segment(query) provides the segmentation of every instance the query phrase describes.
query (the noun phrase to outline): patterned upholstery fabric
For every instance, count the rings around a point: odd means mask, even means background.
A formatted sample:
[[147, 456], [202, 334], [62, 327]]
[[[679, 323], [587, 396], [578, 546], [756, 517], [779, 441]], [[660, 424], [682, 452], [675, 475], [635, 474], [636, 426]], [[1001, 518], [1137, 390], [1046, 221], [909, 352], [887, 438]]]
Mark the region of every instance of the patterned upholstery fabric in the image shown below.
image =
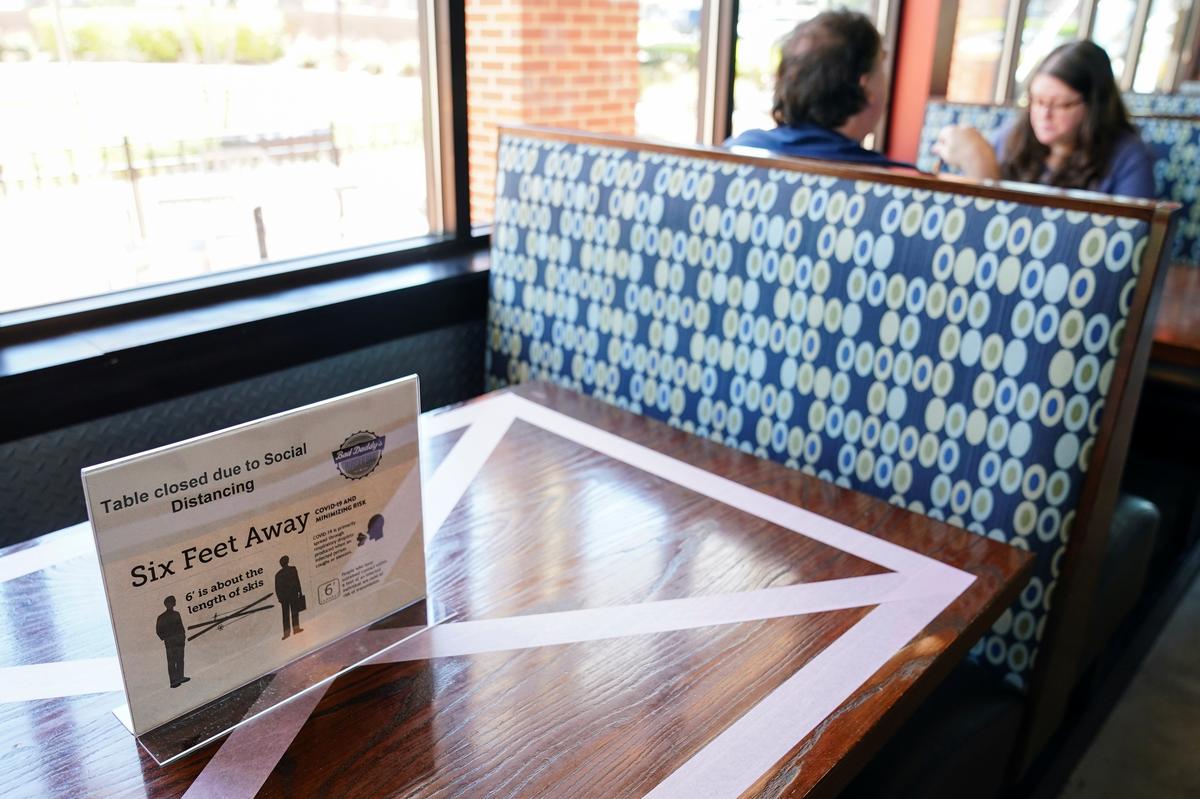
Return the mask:
[[1132, 115], [1160, 115], [1193, 116], [1200, 115], [1200, 95], [1188, 94], [1138, 93], [1129, 92], [1122, 95], [1127, 108]]
[[[1143, 139], [1155, 155], [1154, 176], [1159, 199], [1176, 201], [1182, 205], [1172, 249], [1172, 261], [1200, 264], [1200, 204], [1197, 200], [1200, 184], [1200, 118], [1140, 116], [1133, 120]], [[931, 149], [941, 128], [946, 125], [965, 124], [976, 128], [989, 138], [1013, 120], [1018, 112], [1014, 107], [932, 101], [928, 104], [920, 137], [918, 168], [931, 170], [935, 161]], [[1200, 106], [1200, 96], [1193, 97]], [[1174, 95], [1162, 95], [1169, 98], [1178, 97]]]
[[1200, 203], [1197, 198], [1200, 185], [1200, 118], [1140, 117], [1134, 120], [1144, 141], [1151, 147], [1155, 155], [1154, 174], [1157, 194], [1160, 199], [1177, 201], [1183, 206], [1177, 214], [1177, 225], [1171, 251], [1172, 261], [1200, 264]]
[[[999, 130], [1016, 116], [1016, 106], [954, 102], [932, 99], [927, 104], [916, 166], [928, 172], [935, 160], [930, 150], [941, 127], [950, 124], [969, 124], [987, 134]], [[1200, 95], [1170, 94], [1145, 94], [1127, 93], [1122, 96], [1131, 115], [1140, 116], [1200, 116]]]
[[1041, 638], [1150, 226], [1140, 221], [753, 166], [708, 159], [507, 136], [501, 139], [489, 313], [488, 387], [545, 378], [693, 432], [1037, 553], [1036, 573], [1018, 601], [975, 648], [975, 655], [1023, 686]]
[[942, 100], [930, 100], [927, 104], [920, 136], [916, 164], [917, 168], [926, 171], [932, 171], [936, 161], [932, 148], [941, 129], [949, 125], [965, 124], [975, 128], [989, 138], [1016, 118], [1018, 109], [1012, 106], [959, 103]]

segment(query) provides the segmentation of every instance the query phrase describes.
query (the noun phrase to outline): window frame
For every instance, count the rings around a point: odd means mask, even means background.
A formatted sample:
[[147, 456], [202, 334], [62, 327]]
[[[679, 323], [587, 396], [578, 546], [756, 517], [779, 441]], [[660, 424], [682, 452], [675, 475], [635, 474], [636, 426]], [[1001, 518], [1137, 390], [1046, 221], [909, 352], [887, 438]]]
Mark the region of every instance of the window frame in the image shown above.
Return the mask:
[[[735, 105], [737, 30], [741, 9], [739, 0], [704, 0], [702, 35], [701, 62], [701, 93], [698, 105], [698, 143], [715, 146], [732, 136], [732, 122]], [[878, 0], [878, 7], [873, 22], [881, 37], [884, 51], [884, 66], [887, 84], [891, 87], [894, 83], [901, 8], [904, 0]], [[720, 94], [720, 102], [708, 101], [715, 112], [709, 120], [704, 117], [706, 98], [704, 57], [706, 51], [715, 51], [719, 60], [711, 69], [718, 78], [717, 90]], [[889, 93], [888, 101], [879, 122], [873, 132], [872, 148], [883, 153], [886, 149], [892, 98]], [[726, 37], [720, 46], [708, 46], [708, 27], [715, 27], [717, 37]], [[710, 11], [710, 5], [721, 8]]]
[[[1016, 83], [1016, 73], [1021, 54], [1021, 43], [1030, 0], [1009, 0], [1006, 16], [1004, 41], [992, 101], [997, 104], [1008, 104], [1018, 100], [1018, 87]], [[1155, 91], [1176, 91], [1188, 68], [1200, 36], [1200, 3], [1193, 3], [1186, 12], [1183, 22], [1183, 33], [1176, 37], [1180, 49], [1171, 51], [1172, 61], [1169, 88]], [[1124, 72], [1118, 79], [1118, 85], [1122, 91], [1131, 92], [1143, 49], [1144, 40], [1153, 0], [1138, 0], [1130, 32]], [[1090, 39], [1094, 28], [1100, 0], [1081, 0], [1077, 12], [1081, 38]]]
[[269, 262], [0, 313], [0, 348], [105, 324], [131, 321], [166, 313], [190, 311], [219, 302], [251, 299], [304, 285], [311, 285], [359, 274], [457, 256], [487, 247], [491, 226], [476, 229], [471, 226], [467, 168], [466, 32], [464, 3], [447, 0], [418, 0], [418, 35], [421, 58], [423, 133], [426, 150], [426, 180], [431, 234]]
[[739, 0], [703, 0], [701, 8], [701, 42], [698, 62], [700, 79], [698, 89], [697, 116], [697, 143], [716, 147], [731, 135], [734, 100], [736, 29], [740, 8]]

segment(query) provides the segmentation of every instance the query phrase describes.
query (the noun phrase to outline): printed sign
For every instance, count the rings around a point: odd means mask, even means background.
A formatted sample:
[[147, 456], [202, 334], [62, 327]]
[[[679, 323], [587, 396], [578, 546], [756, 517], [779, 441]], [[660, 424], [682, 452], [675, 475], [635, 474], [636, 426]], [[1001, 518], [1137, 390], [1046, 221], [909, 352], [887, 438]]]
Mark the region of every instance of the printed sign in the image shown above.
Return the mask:
[[358, 628], [426, 596], [418, 441], [419, 395], [417, 377], [411, 377], [83, 470], [83, 479], [135, 734], [143, 733], [200, 706]]

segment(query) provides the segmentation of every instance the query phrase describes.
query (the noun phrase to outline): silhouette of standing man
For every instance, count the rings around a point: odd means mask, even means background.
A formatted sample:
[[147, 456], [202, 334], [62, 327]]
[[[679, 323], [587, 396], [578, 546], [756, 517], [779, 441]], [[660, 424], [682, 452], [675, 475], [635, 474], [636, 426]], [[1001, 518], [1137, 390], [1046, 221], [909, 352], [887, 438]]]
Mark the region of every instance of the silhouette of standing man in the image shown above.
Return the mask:
[[286, 640], [293, 632], [298, 633], [303, 632], [299, 624], [299, 614], [304, 608], [300, 579], [296, 567], [290, 566], [288, 556], [282, 556], [279, 562], [281, 567], [275, 576], [275, 594], [281, 606], [282, 614], [283, 634], [282, 638]]
[[167, 596], [164, 600], [165, 611], [157, 617], [156, 634], [164, 643], [165, 647], [170, 686], [174, 688], [190, 680], [184, 673], [184, 650], [186, 639], [186, 633], [180, 614], [174, 610], [176, 602], [175, 596]]

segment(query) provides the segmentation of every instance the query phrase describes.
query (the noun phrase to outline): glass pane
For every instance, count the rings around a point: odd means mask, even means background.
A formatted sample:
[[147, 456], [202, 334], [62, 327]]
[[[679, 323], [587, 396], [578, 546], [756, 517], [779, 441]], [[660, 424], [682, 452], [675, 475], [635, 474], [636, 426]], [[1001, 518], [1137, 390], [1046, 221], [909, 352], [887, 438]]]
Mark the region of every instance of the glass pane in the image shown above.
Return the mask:
[[793, 0], [740, 0], [735, 61], [734, 107], [732, 126], [733, 135], [752, 129], [768, 129], [776, 127], [771, 115], [775, 75], [779, 65], [781, 41], [798, 23], [812, 18], [825, 9], [844, 8], [861, 12], [876, 20], [879, 12], [879, 0], [812, 0], [798, 3]]
[[1170, 91], [1174, 65], [1179, 56], [1181, 45], [1177, 40], [1183, 37], [1189, 5], [1188, 0], [1154, 0], [1147, 21], [1137, 65], [1133, 89], [1138, 92]]
[[1106, 50], [1112, 63], [1114, 76], [1119, 83], [1124, 75], [1132, 28], [1138, 0], [1098, 0], [1092, 36], [1092, 40]]
[[466, 0], [468, 116], [472, 224], [486, 224], [492, 220], [495, 186], [495, 162], [498, 126], [525, 124], [648, 137], [687, 143], [696, 142], [698, 122], [700, 19], [701, 0], [610, 0], [601, 4], [591, 0], [506, 0]]
[[958, 10], [947, 90], [948, 99], [958, 102], [990, 103], [993, 99], [1003, 47], [1008, 0], [962, 0]]
[[635, 114], [637, 136], [693, 144], [697, 139], [698, 121], [700, 26], [701, 0], [641, 0], [637, 34], [640, 89]]
[[1015, 76], [1017, 87], [1023, 86], [1033, 71], [1049, 53], [1059, 45], [1079, 38], [1080, 0], [1030, 0], [1022, 33], [1018, 65]]
[[0, 311], [24, 307], [428, 233], [420, 53], [416, 0], [264, 0], [212, 3], [104, 0], [49, 3], [32, 0], [6, 4], [0, 25], [0, 107], [5, 110], [0, 146], [0, 257], [4, 262]]

